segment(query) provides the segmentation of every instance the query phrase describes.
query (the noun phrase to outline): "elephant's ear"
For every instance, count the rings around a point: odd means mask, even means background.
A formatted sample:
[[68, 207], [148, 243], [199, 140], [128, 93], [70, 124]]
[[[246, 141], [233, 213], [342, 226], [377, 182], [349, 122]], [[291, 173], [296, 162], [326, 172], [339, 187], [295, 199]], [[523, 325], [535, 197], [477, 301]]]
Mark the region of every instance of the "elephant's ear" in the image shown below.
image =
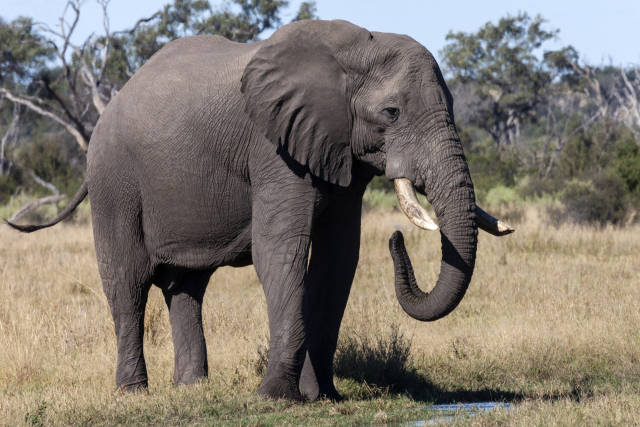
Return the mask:
[[264, 42], [245, 68], [242, 79], [242, 90], [246, 111], [257, 126], [271, 142], [285, 151], [298, 162], [309, 167], [311, 173], [329, 182], [343, 186], [349, 186], [351, 179], [352, 156], [350, 142], [350, 122], [347, 95], [347, 73], [336, 57], [337, 53], [347, 51], [361, 40], [369, 40], [370, 32], [345, 21], [300, 21], [282, 27]]

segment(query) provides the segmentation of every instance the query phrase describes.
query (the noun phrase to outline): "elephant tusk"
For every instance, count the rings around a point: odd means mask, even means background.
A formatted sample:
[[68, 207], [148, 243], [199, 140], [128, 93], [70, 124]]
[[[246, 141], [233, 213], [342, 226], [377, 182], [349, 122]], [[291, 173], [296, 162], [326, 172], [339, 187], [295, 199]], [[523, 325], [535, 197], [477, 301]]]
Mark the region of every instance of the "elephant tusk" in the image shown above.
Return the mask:
[[515, 229], [504, 223], [495, 218], [486, 212], [476, 205], [477, 221], [479, 228], [490, 234], [497, 236], [502, 236], [507, 235], [513, 233]]
[[420, 203], [417, 198], [413, 184], [408, 179], [402, 178], [394, 179], [395, 190], [401, 207], [406, 216], [417, 226], [426, 230], [438, 230], [438, 225], [433, 220], [428, 213]]

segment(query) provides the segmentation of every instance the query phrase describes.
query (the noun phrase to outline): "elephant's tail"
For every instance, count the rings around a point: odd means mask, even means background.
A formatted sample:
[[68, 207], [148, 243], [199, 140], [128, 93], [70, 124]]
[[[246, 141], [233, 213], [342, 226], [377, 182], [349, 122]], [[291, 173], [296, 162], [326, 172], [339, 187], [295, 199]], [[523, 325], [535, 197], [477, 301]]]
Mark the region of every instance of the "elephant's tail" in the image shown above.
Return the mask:
[[50, 227], [67, 218], [85, 198], [88, 194], [88, 185], [86, 180], [85, 180], [69, 205], [52, 221], [39, 225], [18, 225], [5, 220], [5, 223], [18, 231], [26, 233], [30, 233], [41, 229]]

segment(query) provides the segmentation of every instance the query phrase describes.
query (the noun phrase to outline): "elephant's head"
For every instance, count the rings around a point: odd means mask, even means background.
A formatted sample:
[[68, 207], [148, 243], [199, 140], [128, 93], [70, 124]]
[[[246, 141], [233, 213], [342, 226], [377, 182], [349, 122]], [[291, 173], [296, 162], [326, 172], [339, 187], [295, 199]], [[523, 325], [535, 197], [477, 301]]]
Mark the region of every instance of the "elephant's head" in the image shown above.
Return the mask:
[[454, 122], [452, 97], [435, 60], [429, 51], [408, 36], [371, 32], [344, 21], [302, 21], [282, 27], [266, 40], [246, 67], [241, 81], [246, 111], [268, 139], [300, 163], [307, 166], [312, 174], [334, 184], [347, 187], [357, 173], [382, 174], [394, 181], [402, 209], [416, 225], [426, 229], [438, 229], [416, 198], [415, 189], [426, 195], [435, 210], [440, 225], [443, 257], [439, 279], [434, 289], [428, 294], [421, 291], [416, 284], [400, 233], [396, 232], [389, 243], [395, 266], [397, 296], [404, 310], [414, 318], [426, 321], [441, 318], [453, 310], [464, 296], [474, 270], [478, 226], [498, 236], [514, 231], [476, 207], [473, 185]]

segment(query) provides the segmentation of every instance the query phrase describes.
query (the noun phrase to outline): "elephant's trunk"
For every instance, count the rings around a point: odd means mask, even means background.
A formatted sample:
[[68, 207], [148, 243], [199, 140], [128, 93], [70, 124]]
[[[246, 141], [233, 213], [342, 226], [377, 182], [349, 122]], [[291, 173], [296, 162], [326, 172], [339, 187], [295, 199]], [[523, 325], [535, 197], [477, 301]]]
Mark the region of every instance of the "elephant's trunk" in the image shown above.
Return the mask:
[[[430, 117], [429, 122], [421, 122], [425, 127], [424, 140], [410, 145], [414, 147], [424, 147], [424, 156], [392, 152], [388, 153], [386, 174], [389, 179], [393, 179], [401, 207], [412, 222], [423, 229], [434, 230], [439, 228], [418, 201], [415, 195], [414, 183], [426, 193], [435, 210], [441, 234], [442, 256], [440, 275], [434, 288], [428, 293], [421, 290], [416, 283], [411, 264], [405, 248], [402, 233], [396, 231], [390, 239], [390, 250], [394, 265], [396, 295], [404, 311], [417, 320], [432, 321], [442, 318], [455, 309], [465, 295], [474, 270], [477, 246], [478, 227], [496, 235], [508, 234], [514, 230], [476, 207], [474, 188], [459, 138], [450, 114], [446, 111], [444, 117], [437, 114], [422, 115], [417, 118]], [[426, 163], [420, 164], [416, 159], [424, 158]], [[437, 124], [442, 118], [444, 126]]]
[[[406, 313], [419, 321], [432, 321], [442, 318], [455, 309], [465, 294], [473, 273], [477, 246], [477, 226], [494, 235], [505, 235], [514, 231], [511, 227], [497, 220], [475, 205], [473, 189], [466, 166], [459, 172], [468, 175], [451, 180], [458, 184], [449, 186], [447, 197], [443, 197], [441, 191], [441, 203], [435, 205], [441, 224], [442, 259], [440, 276], [434, 289], [428, 293], [422, 291], [417, 285], [409, 257], [405, 248], [402, 233], [397, 231], [392, 235], [389, 245], [394, 264], [396, 294], [399, 302]], [[402, 209], [412, 222], [422, 228], [431, 230], [438, 229], [426, 211], [418, 202], [412, 185], [407, 179], [396, 179], [395, 184]], [[442, 198], [448, 199], [445, 203]]]
[[440, 275], [435, 287], [428, 293], [422, 291], [417, 285], [409, 258], [405, 248], [402, 233], [395, 231], [390, 240], [390, 250], [394, 263], [396, 295], [400, 304], [406, 313], [419, 321], [432, 321], [442, 318], [454, 310], [465, 295], [474, 270], [477, 242], [477, 223], [473, 188], [466, 185], [452, 186], [445, 209], [436, 207], [436, 212], [443, 211], [439, 216], [442, 247], [442, 259]]

